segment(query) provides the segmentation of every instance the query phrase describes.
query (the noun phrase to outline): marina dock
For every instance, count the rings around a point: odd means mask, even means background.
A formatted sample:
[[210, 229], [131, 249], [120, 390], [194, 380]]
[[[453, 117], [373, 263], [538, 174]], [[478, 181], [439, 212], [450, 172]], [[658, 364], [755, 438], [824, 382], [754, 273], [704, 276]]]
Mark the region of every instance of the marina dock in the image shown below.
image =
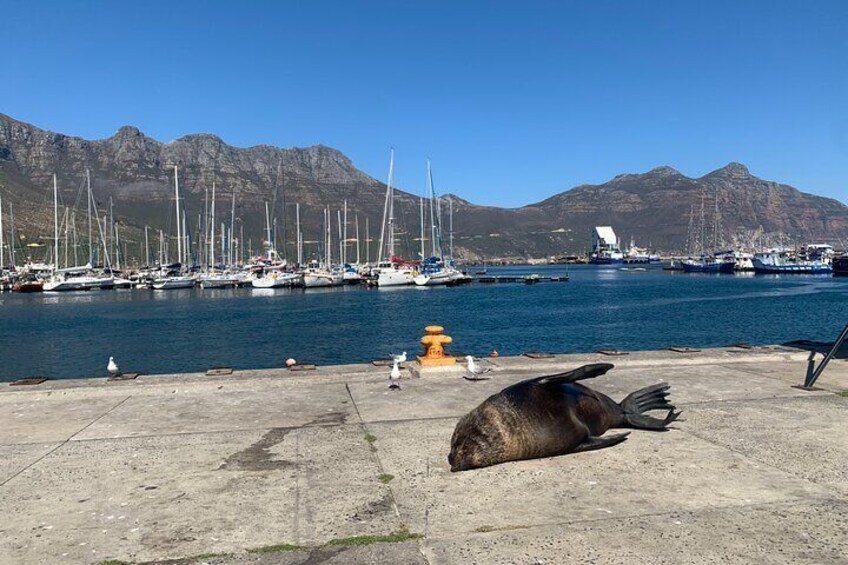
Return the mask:
[[[597, 354], [502, 357], [480, 361], [492, 369], [490, 381], [468, 382], [455, 375], [413, 377], [404, 369], [400, 392], [388, 390], [388, 367], [347, 364], [294, 373], [285, 369], [237, 371], [230, 375], [174, 374], [107, 382], [105, 378], [49, 381], [33, 386], [0, 386], [0, 564], [155, 562], [228, 564], [363, 563], [764, 563], [848, 563], [848, 434], [848, 361], [832, 361], [812, 392], [791, 387], [804, 381], [808, 351], [772, 346], [632, 353], [614, 357]], [[586, 384], [618, 400], [640, 387], [663, 381], [671, 383], [671, 400], [684, 411], [683, 420], [663, 434], [635, 430], [623, 444], [602, 450], [451, 474], [446, 459], [456, 420], [491, 394], [519, 380], [569, 369], [590, 362], [613, 362], [615, 370]]]

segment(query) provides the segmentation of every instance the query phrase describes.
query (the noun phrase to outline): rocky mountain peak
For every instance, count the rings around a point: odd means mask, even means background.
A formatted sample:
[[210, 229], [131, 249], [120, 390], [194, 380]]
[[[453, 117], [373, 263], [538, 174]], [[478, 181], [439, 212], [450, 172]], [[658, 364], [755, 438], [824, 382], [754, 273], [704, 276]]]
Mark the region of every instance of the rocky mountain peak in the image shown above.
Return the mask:
[[646, 174], [656, 176], [682, 176], [682, 174], [678, 171], [672, 167], [665, 165], [656, 167], [647, 172]]
[[143, 135], [141, 131], [137, 128], [133, 126], [129, 125], [121, 126], [112, 137], [114, 139], [126, 139], [131, 138], [138, 137]]
[[733, 162], [704, 176], [709, 177], [731, 179], [745, 179], [753, 177], [746, 166], [737, 162]]

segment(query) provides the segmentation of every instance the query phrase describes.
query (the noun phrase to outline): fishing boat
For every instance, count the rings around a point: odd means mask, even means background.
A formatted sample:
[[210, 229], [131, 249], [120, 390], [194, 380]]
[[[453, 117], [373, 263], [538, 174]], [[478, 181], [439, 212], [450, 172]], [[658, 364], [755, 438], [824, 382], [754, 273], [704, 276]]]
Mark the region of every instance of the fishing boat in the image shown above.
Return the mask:
[[823, 259], [817, 259], [813, 260], [800, 258], [796, 255], [786, 251], [772, 251], [764, 253], [758, 253], [753, 256], [753, 263], [755, 272], [759, 274], [828, 274], [832, 273], [833, 269], [829, 260]]
[[609, 226], [596, 226], [593, 230], [592, 234], [593, 248], [589, 262], [592, 264], [601, 265], [622, 264], [624, 256], [620, 249], [617, 237], [613, 229]]
[[731, 259], [713, 256], [705, 256], [697, 258], [689, 258], [681, 261], [681, 266], [683, 271], [689, 273], [733, 273], [735, 262]]

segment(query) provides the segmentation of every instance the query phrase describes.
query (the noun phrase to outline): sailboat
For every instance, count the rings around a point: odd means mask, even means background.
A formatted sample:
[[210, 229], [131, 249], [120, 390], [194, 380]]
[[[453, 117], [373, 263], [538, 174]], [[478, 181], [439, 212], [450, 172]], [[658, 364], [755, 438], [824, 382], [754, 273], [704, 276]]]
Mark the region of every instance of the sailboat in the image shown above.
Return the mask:
[[[446, 259], [442, 245], [441, 208], [441, 202], [436, 198], [432, 175], [432, 168], [428, 158], [427, 163], [427, 196], [430, 202], [431, 234], [431, 257], [423, 259], [421, 271], [414, 279], [414, 283], [418, 286], [435, 286], [448, 285], [461, 280], [464, 276], [461, 272], [454, 268], [451, 261]], [[452, 225], [452, 204], [450, 221]], [[422, 212], [422, 221], [424, 216]]]
[[381, 230], [380, 246], [377, 269], [377, 283], [378, 287], [401, 286], [414, 284], [414, 270], [395, 255], [395, 237], [394, 192], [392, 187], [394, 164], [394, 149], [390, 153], [390, 161], [387, 186]]
[[[104, 276], [92, 275], [91, 253], [87, 265], [59, 268], [59, 228], [58, 205], [58, 191], [57, 178], [54, 173], [53, 178], [54, 208], [54, 236], [53, 267], [51, 277], [43, 283], [43, 290], [50, 292], [74, 291], [113, 288], [115, 279], [112, 275]], [[91, 198], [90, 178], [87, 189], [90, 207]], [[67, 227], [66, 230], [66, 261], [68, 260], [67, 253]]]
[[183, 235], [184, 221], [181, 221], [179, 199], [178, 167], [175, 164], [174, 169], [175, 195], [176, 218], [177, 232], [177, 263], [171, 266], [173, 269], [167, 270], [160, 266], [160, 275], [152, 281], [152, 288], [156, 290], [164, 290], [194, 288], [196, 281], [194, 275], [186, 275], [182, 274], [182, 267], [184, 259], [183, 250]]
[[266, 226], [266, 251], [267, 255], [266, 262], [267, 264], [262, 275], [251, 280], [251, 287], [261, 289], [268, 289], [292, 286], [299, 282], [300, 276], [298, 273], [285, 272], [286, 262], [279, 260], [279, 256], [275, 250], [271, 234], [271, 223], [267, 201], [265, 204]]
[[[208, 257], [208, 264], [205, 272], [199, 278], [201, 288], [206, 289], [225, 288], [234, 287], [236, 284], [236, 278], [228, 273], [216, 271], [215, 252], [215, 231], [216, 215], [215, 211], [216, 191], [216, 186], [213, 181], [212, 193], [211, 212]], [[222, 228], [221, 240], [222, 244], [222, 261], [224, 253], [224, 233]]]
[[344, 278], [341, 272], [333, 271], [331, 266], [332, 256], [331, 227], [330, 212], [328, 207], [325, 211], [325, 264], [322, 266], [316, 261], [311, 262], [303, 272], [303, 283], [305, 288], [311, 288], [340, 286], [344, 284]]

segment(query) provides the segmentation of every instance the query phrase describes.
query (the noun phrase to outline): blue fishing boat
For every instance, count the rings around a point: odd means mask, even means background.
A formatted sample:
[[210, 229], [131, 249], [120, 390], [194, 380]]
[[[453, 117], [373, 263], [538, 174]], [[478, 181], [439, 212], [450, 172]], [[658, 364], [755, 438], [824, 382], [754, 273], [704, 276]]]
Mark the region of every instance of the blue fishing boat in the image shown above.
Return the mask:
[[735, 262], [731, 259], [724, 257], [705, 256], [698, 258], [691, 258], [681, 261], [681, 265], [684, 272], [691, 273], [727, 273], [732, 274], [734, 271]]

